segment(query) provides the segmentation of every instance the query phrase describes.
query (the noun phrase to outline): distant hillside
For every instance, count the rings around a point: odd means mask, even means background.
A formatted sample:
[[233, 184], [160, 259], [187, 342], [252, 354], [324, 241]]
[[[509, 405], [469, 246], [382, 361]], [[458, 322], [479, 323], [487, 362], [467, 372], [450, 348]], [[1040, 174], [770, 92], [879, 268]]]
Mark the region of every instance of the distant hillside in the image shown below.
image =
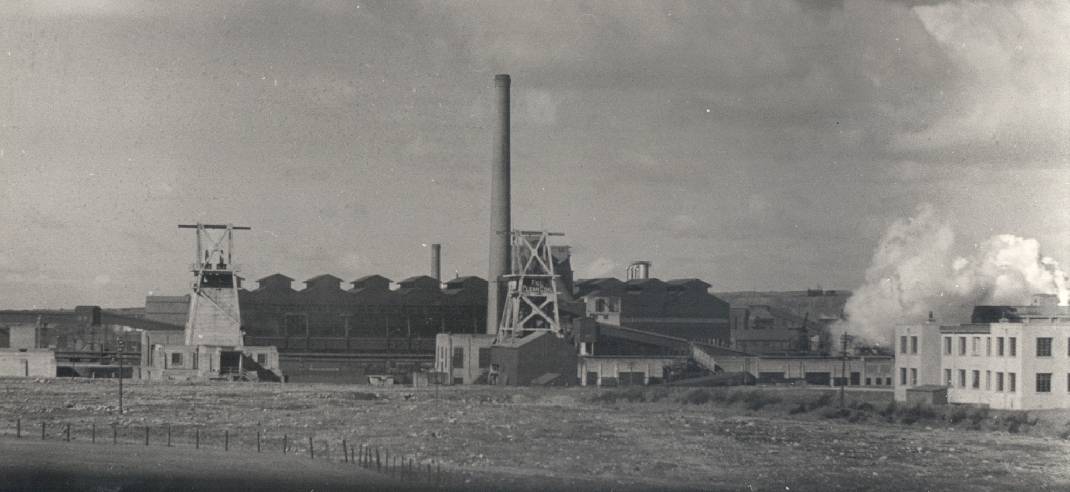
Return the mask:
[[809, 313], [809, 320], [840, 318], [846, 302], [852, 292], [848, 290], [813, 290], [798, 291], [773, 291], [759, 292], [755, 291], [721, 292], [715, 293], [716, 296], [730, 303], [731, 307], [744, 307], [758, 305], [766, 305], [788, 311], [800, 317], [804, 317]]

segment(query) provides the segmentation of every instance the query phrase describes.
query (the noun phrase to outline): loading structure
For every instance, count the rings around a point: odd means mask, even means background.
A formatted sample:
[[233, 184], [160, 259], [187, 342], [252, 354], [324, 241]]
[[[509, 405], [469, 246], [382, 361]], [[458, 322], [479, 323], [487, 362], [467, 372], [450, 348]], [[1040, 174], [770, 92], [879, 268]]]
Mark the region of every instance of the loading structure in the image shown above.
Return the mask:
[[272, 346], [249, 347], [244, 344], [238, 291], [240, 278], [233, 260], [233, 235], [235, 230], [250, 230], [249, 227], [226, 224], [199, 224], [192, 225], [178, 225], [179, 229], [196, 229], [195, 257], [191, 268], [193, 273], [192, 291], [189, 297], [189, 309], [184, 331], [184, 345], [154, 344], [144, 349], [150, 350], [148, 358], [148, 379], [201, 381], [214, 379], [233, 380], [282, 381], [277, 350]]
[[563, 234], [544, 231], [532, 231], [514, 230], [511, 235], [511, 272], [504, 276], [507, 284], [507, 292], [497, 334], [497, 342], [502, 343], [510, 339], [521, 338], [539, 332], [548, 332], [560, 338], [563, 334], [558, 303], [560, 293], [558, 287], [560, 280], [554, 269], [554, 263], [549, 240], [551, 236], [563, 236]]

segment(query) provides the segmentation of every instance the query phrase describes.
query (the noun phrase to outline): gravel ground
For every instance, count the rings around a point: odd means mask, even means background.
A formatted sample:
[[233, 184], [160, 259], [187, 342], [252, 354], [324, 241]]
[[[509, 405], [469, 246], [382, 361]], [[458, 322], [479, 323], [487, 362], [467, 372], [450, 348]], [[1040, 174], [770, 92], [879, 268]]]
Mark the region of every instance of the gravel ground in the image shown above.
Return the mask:
[[[685, 390], [673, 390], [661, 401], [642, 403], [596, 401], [603, 390], [591, 388], [500, 388], [496, 387], [384, 388], [360, 386], [217, 383], [211, 385], [127, 383], [123, 416], [116, 413], [117, 387], [113, 380], [0, 380], [0, 437], [14, 438], [16, 418], [22, 420], [23, 439], [40, 439], [40, 422], [46, 422], [46, 440], [62, 440], [68, 423], [75, 443], [89, 441], [95, 424], [98, 442], [112, 439], [112, 423], [118, 423], [120, 442], [143, 445], [145, 426], [149, 427], [152, 446], [164, 446], [169, 424], [174, 446], [190, 448], [197, 434], [204, 449], [222, 449], [225, 433], [230, 449], [255, 454], [258, 430], [263, 452], [280, 456], [284, 434], [290, 454], [307, 455], [309, 435], [313, 440], [316, 458], [342, 462], [341, 441], [412, 458], [422, 465], [442, 466], [454, 486], [464, 488], [551, 489], [858, 490], [1070, 490], [1070, 444], [1057, 433], [1068, 412], [1045, 412], [1042, 422], [1018, 434], [992, 430], [967, 430], [946, 424], [901, 424], [870, 420], [853, 423], [825, 418], [815, 411], [789, 415], [789, 405], [818, 393], [814, 390], [762, 389], [785, 400], [753, 411], [742, 404], [683, 404], [676, 401]], [[859, 394], [850, 397], [880, 402], [887, 394]]]

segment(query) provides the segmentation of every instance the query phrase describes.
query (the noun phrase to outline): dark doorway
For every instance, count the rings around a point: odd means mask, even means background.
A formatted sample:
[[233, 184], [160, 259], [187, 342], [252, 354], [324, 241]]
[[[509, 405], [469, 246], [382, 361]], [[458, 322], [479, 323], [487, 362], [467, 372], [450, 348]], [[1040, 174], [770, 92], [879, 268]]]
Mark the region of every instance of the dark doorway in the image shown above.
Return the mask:
[[222, 351], [220, 355], [220, 373], [225, 375], [228, 374], [239, 374], [241, 367], [241, 352], [233, 351]]

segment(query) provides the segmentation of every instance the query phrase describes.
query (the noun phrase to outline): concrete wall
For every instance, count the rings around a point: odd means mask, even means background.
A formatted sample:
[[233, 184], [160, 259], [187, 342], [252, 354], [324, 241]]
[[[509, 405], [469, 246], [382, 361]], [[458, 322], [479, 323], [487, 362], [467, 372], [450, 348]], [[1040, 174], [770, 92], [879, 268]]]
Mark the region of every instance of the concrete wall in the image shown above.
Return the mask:
[[[434, 371], [449, 374], [447, 384], [473, 384], [479, 382], [486, 382], [490, 364], [489, 350], [495, 339], [495, 335], [479, 334], [439, 334], [436, 338], [435, 360]], [[480, 350], [485, 350], [484, 363], [480, 364]], [[460, 360], [455, 360], [457, 353], [461, 355]]]
[[38, 330], [36, 324], [24, 324], [9, 327], [9, 347], [12, 349], [33, 349], [38, 348]]
[[199, 295], [191, 298], [191, 313], [195, 302], [196, 306], [195, 317], [189, 320], [186, 330], [186, 345], [197, 345], [240, 346], [242, 342], [240, 333], [241, 329], [237, 290], [233, 288], [202, 288]]
[[[725, 372], [747, 372], [758, 378], [760, 382], [775, 382], [778, 378], [782, 380], [810, 380], [813, 385], [816, 380], [833, 387], [836, 379], [846, 375], [850, 386], [867, 386], [891, 389], [894, 362], [891, 356], [857, 356], [848, 358], [845, 375], [843, 371], [843, 361], [838, 357], [806, 357], [716, 356], [716, 362]], [[857, 378], [857, 384], [851, 380]]]
[[[1070, 347], [1070, 324], [1032, 321], [1028, 323], [997, 323], [981, 325], [964, 325], [958, 330], [944, 330], [942, 337], [951, 343], [951, 353], [941, 352], [941, 380], [946, 379], [950, 370], [949, 401], [953, 403], [974, 403], [1002, 409], [1033, 409], [1070, 408]], [[1051, 356], [1037, 356], [1037, 338], [1051, 338]], [[1037, 392], [1037, 375], [1043, 373], [1051, 374], [1050, 392]], [[959, 348], [964, 339], [967, 348], [964, 356]], [[1010, 349], [1010, 339], [1014, 340], [1015, 350], [1012, 356]], [[999, 341], [1003, 339], [1003, 355], [999, 355]], [[1010, 387], [1011, 373], [1015, 380], [1014, 391]], [[972, 331], [963, 330], [966, 326], [979, 328]], [[999, 379], [1002, 374], [1003, 388], [999, 389]], [[974, 381], [975, 374], [979, 380], [975, 388]], [[979, 349], [974, 350], [975, 341]], [[965, 375], [965, 385], [961, 379]]]
[[924, 385], [944, 385], [939, 372], [941, 341], [939, 326], [935, 324], [929, 323], [918, 325], [904, 325], [896, 327], [894, 344], [895, 356], [895, 368], [893, 376], [895, 385], [895, 397], [897, 401], [907, 401], [907, 388]]
[[619, 357], [585, 356], [579, 358], [577, 370], [580, 384], [585, 386], [592, 385], [602, 386], [609, 385], [634, 384], [627, 381], [621, 381], [620, 373], [625, 372], [633, 374], [642, 373], [642, 385], [662, 383], [665, 367], [687, 361], [687, 357]]
[[560, 374], [559, 382], [566, 384], [575, 384], [577, 361], [577, 348], [566, 340], [547, 332], [540, 332], [521, 339], [520, 343], [497, 345], [491, 346], [491, 383], [501, 385], [527, 385], [537, 378], [547, 374]]
[[0, 377], [56, 377], [57, 366], [54, 351], [45, 349], [36, 349], [23, 351], [15, 349], [0, 349]]

